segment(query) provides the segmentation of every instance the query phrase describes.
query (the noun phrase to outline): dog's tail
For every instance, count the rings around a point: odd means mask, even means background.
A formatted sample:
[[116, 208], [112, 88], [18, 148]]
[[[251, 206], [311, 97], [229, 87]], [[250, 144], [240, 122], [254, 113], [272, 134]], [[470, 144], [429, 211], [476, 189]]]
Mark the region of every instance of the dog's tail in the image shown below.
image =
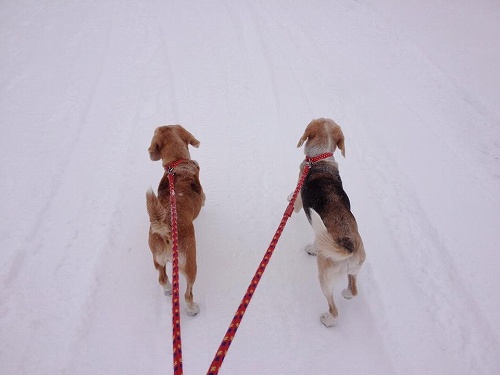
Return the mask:
[[155, 194], [151, 188], [146, 192], [147, 210], [150, 218], [151, 228], [151, 232], [156, 233], [163, 237], [169, 237], [170, 229], [167, 223], [166, 224], [167, 213], [166, 209], [163, 207]]
[[315, 245], [317, 251], [330, 258], [336, 261], [341, 261], [350, 257], [355, 249], [355, 243], [352, 238], [349, 237], [335, 238], [329, 233], [323, 221], [318, 213], [314, 209], [310, 209], [311, 224], [316, 234]]

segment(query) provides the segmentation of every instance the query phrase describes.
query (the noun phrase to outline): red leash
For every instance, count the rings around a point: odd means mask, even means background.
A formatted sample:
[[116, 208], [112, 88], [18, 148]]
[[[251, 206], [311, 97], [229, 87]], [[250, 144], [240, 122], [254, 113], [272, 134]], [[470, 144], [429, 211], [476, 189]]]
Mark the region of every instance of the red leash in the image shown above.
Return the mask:
[[172, 242], [172, 305], [173, 357], [174, 375], [182, 375], [183, 373], [182, 353], [181, 340], [180, 315], [179, 286], [179, 264], [178, 241], [177, 213], [174, 183], [174, 168], [185, 160], [181, 159], [169, 165], [165, 166], [165, 170], [167, 174], [169, 185], [170, 198], [171, 218]]
[[292, 215], [295, 201], [302, 187], [302, 186], [312, 164], [318, 161], [334, 155], [331, 153], [325, 153], [311, 158], [307, 157], [302, 173], [301, 177], [294, 192], [276, 232], [245, 294], [236, 312], [209, 368], [207, 375], [214, 375], [218, 374], [219, 370], [233, 340], [252, 297], [268, 264], [289, 217]]

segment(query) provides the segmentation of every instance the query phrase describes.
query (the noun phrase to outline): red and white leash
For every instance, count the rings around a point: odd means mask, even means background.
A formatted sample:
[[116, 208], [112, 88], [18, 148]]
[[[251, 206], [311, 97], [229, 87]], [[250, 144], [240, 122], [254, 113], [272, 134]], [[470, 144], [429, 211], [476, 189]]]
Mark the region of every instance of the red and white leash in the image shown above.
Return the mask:
[[314, 157], [307, 157], [302, 173], [296, 188], [284, 213], [283, 217], [273, 238], [257, 270], [254, 275], [250, 284], [234, 316], [224, 337], [208, 370], [207, 375], [214, 375], [218, 374], [223, 361], [241, 323], [243, 317], [264, 272], [274, 251], [278, 241], [282, 233], [288, 219], [293, 214], [294, 204], [301, 189], [312, 164], [334, 155], [331, 153], [325, 153]]
[[180, 313], [179, 286], [179, 271], [178, 236], [177, 216], [176, 199], [174, 181], [174, 168], [186, 160], [180, 159], [165, 167], [169, 184], [171, 220], [172, 240], [172, 327], [173, 351], [173, 359], [174, 375], [182, 375], [183, 373], [182, 351], [181, 340]]

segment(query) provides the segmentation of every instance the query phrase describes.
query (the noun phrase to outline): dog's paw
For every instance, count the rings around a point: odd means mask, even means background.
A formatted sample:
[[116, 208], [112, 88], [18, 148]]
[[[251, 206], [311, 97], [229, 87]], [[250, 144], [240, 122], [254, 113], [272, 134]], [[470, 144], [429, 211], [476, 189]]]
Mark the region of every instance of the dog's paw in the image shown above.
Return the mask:
[[343, 291], [341, 293], [344, 298], [348, 300], [352, 299], [355, 296], [352, 293], [352, 291], [350, 289], [346, 288], [347, 289], [343, 289]]
[[337, 318], [332, 316], [328, 311], [321, 316], [321, 322], [327, 327], [332, 327], [336, 325], [337, 323]]
[[313, 244], [310, 244], [305, 247], [305, 251], [309, 254], [313, 256], [316, 256], [317, 254], [317, 250], [314, 246]]
[[197, 303], [192, 303], [192, 305], [186, 307], [186, 314], [189, 316], [193, 316], [197, 315], [200, 311], [200, 309]]
[[171, 296], [172, 294], [172, 286], [169, 282], [164, 288], [164, 295], [167, 296]]

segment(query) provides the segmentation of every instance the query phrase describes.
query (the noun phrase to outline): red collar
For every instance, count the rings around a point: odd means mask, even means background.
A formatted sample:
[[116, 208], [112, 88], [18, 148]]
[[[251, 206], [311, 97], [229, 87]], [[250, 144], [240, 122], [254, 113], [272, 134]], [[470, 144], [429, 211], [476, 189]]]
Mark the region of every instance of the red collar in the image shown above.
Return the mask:
[[173, 169], [182, 163], [187, 161], [187, 159], [179, 159], [174, 162], [170, 164], [166, 165], [165, 164], [164, 170], [165, 168], [165, 172], [170, 174], [173, 173]]
[[333, 153], [325, 153], [312, 157], [306, 157], [305, 160], [308, 163], [313, 164], [323, 159], [334, 156], [333, 155]]

